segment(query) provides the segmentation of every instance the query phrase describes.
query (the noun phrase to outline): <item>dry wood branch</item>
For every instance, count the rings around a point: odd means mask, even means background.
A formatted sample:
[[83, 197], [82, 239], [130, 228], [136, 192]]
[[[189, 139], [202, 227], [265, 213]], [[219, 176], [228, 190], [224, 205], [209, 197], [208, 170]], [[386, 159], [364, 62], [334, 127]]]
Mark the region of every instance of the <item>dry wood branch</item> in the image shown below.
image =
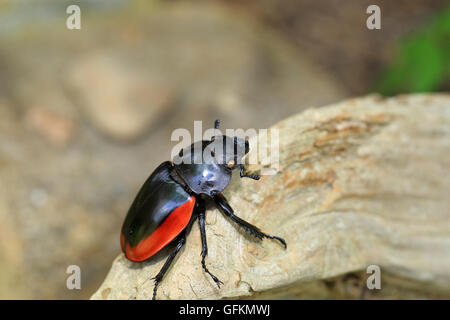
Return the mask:
[[[246, 180], [234, 181], [225, 194], [238, 215], [269, 233], [284, 237], [289, 245], [286, 251], [277, 243], [269, 240], [255, 242], [214, 209], [207, 212], [207, 233], [209, 249], [206, 265], [226, 284], [219, 290], [202, 268], [200, 262], [201, 243], [197, 223], [193, 228], [187, 240], [187, 244], [159, 288], [157, 299], [195, 299], [252, 296], [282, 297], [290, 294], [307, 297], [335, 297], [333, 285], [339, 277], [352, 272], [363, 276], [368, 265], [377, 263], [385, 275], [383, 285], [402, 282], [401, 288], [411, 286], [411, 290], [390, 292], [391, 297], [412, 297], [411, 292], [419, 292], [419, 298], [436, 291], [441, 296], [450, 297], [450, 95], [414, 95], [385, 99], [373, 96], [349, 100], [332, 106], [308, 110], [272, 126], [280, 130], [280, 170], [275, 176], [263, 176], [260, 181]], [[94, 295], [93, 299], [151, 299], [154, 283], [148, 279], [155, 275], [164, 261], [162, 258], [139, 265], [133, 264], [120, 255], [115, 261], [104, 283]], [[259, 166], [252, 166], [250, 171], [259, 171]]]

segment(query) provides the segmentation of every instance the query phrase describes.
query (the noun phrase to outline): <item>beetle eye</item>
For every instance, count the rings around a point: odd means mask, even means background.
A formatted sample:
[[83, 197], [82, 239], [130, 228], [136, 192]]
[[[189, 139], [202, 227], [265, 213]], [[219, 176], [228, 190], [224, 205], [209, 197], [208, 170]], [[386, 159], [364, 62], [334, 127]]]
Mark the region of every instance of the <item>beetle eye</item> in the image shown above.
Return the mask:
[[229, 169], [230, 168], [231, 168], [235, 165], [235, 161], [234, 160], [230, 160], [227, 165]]

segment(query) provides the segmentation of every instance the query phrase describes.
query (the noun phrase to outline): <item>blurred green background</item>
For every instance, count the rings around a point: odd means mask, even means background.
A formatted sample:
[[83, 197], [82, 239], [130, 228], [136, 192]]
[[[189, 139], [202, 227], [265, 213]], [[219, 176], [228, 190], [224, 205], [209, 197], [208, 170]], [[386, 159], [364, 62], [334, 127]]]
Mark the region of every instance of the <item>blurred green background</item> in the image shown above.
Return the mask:
[[[158, 1], [91, 0], [63, 1], [0, 0], [0, 299], [80, 299], [89, 298], [105, 277], [113, 259], [120, 253], [119, 232], [122, 220], [138, 188], [159, 163], [170, 158], [170, 152], [175, 143], [170, 141], [171, 132], [176, 128], [193, 129], [193, 120], [204, 120], [204, 127], [220, 117], [225, 128], [265, 128], [280, 120], [310, 107], [319, 107], [349, 97], [375, 92], [390, 95], [402, 93], [449, 90], [449, 34], [450, 12], [448, 2], [437, 0], [404, 0], [390, 1], [340, 0]], [[66, 285], [66, 268], [73, 264], [81, 266], [82, 290], [67, 290]], [[67, 30], [66, 7], [75, 3], [81, 7], [81, 30]], [[381, 9], [381, 30], [368, 30], [366, 8], [377, 3]]]

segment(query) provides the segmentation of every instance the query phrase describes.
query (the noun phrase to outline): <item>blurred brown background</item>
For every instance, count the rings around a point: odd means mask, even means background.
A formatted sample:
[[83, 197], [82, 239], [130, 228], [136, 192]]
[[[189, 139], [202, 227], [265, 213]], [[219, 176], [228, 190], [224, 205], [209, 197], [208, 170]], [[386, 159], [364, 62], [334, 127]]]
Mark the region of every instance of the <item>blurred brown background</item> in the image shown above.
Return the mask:
[[[392, 58], [396, 42], [404, 35], [416, 29], [442, 8], [444, 1], [436, 0], [367, 1], [309, 0], [194, 1], [16, 1], [0, 0], [0, 298], [40, 298], [73, 299], [88, 298], [104, 279], [113, 259], [120, 252], [119, 231], [129, 205], [141, 184], [159, 163], [170, 158], [171, 132], [180, 127], [192, 130], [194, 120], [204, 120], [204, 125], [212, 125], [214, 119], [220, 118], [225, 128], [264, 128], [305, 108], [333, 103], [346, 97], [365, 94], [371, 91], [383, 68]], [[379, 4], [382, 14], [382, 30], [366, 29], [366, 7], [371, 4]], [[72, 264], [81, 266], [82, 290], [67, 290], [65, 269]], [[81, 7], [82, 30], [66, 29], [66, 9], [72, 3]]]

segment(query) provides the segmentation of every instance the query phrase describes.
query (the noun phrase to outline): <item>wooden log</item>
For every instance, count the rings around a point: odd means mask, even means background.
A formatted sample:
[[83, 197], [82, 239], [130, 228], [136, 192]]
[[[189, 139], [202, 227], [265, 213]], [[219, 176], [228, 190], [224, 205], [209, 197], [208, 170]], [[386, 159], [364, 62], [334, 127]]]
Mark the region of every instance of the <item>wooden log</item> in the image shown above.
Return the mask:
[[[159, 287], [157, 299], [212, 299], [245, 297], [267, 298], [300, 297], [312, 298], [359, 297], [366, 289], [366, 270], [369, 265], [380, 266], [382, 289], [369, 292], [369, 297], [409, 298], [414, 297], [450, 297], [450, 94], [425, 94], [421, 95], [407, 95], [384, 99], [376, 95], [348, 100], [332, 106], [310, 109], [274, 125], [280, 135], [280, 168], [276, 175], [262, 177], [260, 181], [235, 178], [225, 193], [237, 215], [258, 226], [266, 232], [284, 237], [289, 245], [285, 251], [275, 240], [256, 241], [234, 225], [215, 208], [207, 210], [207, 233], [209, 252], [206, 261], [208, 268], [225, 283], [220, 290], [202, 268], [200, 262], [201, 243], [198, 225], [194, 225], [187, 239], [187, 243]], [[91, 299], [152, 299], [153, 283], [150, 278], [156, 275], [166, 259], [162, 256], [145, 263], [138, 264], [127, 261], [121, 253], [115, 260], [107, 278]], [[356, 291], [348, 293], [348, 279], [357, 279]], [[255, 165], [250, 167], [250, 171], [258, 172], [262, 167]]]

